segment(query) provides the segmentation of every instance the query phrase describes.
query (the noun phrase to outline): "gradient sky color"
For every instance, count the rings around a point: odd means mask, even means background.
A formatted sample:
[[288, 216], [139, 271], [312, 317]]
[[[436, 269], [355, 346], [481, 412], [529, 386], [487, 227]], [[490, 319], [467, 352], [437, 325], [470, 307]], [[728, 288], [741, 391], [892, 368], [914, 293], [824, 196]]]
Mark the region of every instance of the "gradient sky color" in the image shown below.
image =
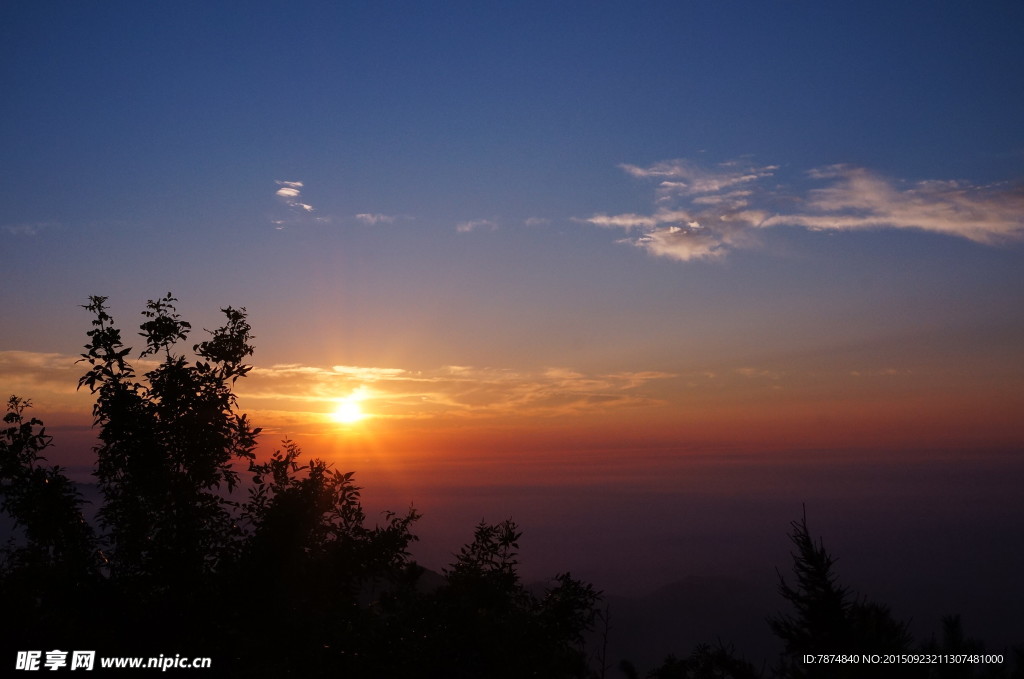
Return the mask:
[[[912, 468], [931, 452], [966, 465], [983, 450], [1019, 473], [1024, 434], [1024, 7], [1018, 2], [654, 2], [6, 3], [0, 11], [0, 296], [0, 385], [33, 400], [72, 463], [88, 448], [89, 398], [74, 391], [88, 318], [80, 306], [90, 294], [106, 295], [128, 337], [146, 300], [173, 290], [194, 328], [215, 327], [220, 306], [246, 306], [256, 335], [255, 370], [240, 388], [243, 406], [266, 430], [268, 447], [284, 435], [389, 489], [385, 498], [449, 517], [459, 489], [525, 486], [599, 489], [628, 478], [632, 503], [708, 455], [735, 471], [734, 458], [798, 474], [794, 450], [821, 464], [833, 450]], [[818, 477], [807, 486], [767, 485], [781, 509], [778, 536]], [[565, 500], [556, 494], [526, 509], [512, 500], [489, 508], [544, 521]], [[729, 472], [703, 488], [732, 503], [752, 489]], [[339, 401], [357, 394], [369, 418], [347, 425], [329, 417]], [[946, 487], [933, 478], [929, 497], [939, 503]], [[426, 493], [424, 479], [448, 490]]]

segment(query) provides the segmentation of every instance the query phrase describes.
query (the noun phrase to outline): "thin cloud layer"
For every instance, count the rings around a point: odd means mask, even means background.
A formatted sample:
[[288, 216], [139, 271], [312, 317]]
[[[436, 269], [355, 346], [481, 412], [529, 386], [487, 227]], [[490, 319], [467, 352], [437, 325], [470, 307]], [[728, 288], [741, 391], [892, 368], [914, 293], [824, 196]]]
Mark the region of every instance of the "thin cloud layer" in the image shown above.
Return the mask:
[[685, 160], [664, 161], [645, 168], [627, 164], [620, 165], [621, 168], [634, 177], [645, 179], [650, 178], [661, 179], [658, 188], [660, 198], [666, 200], [677, 195], [693, 195], [720, 192], [727, 188], [769, 177], [779, 167], [775, 166], [758, 167], [741, 165], [737, 162], [724, 163], [714, 170], [701, 167]]
[[[587, 374], [562, 367], [533, 371], [467, 366], [445, 366], [432, 370], [416, 371], [399, 368], [336, 365], [329, 367], [291, 364], [256, 367], [236, 386], [242, 407], [270, 431], [286, 423], [327, 423], [338, 402], [358, 393], [362, 408], [373, 419], [396, 421], [497, 420], [527, 418], [546, 418], [603, 413], [664, 404], [651, 383], [674, 379], [674, 374], [655, 371], [624, 372], [609, 374]], [[42, 408], [87, 416], [93, 399], [87, 390], [77, 390], [77, 381], [84, 370], [77, 362], [77, 355], [0, 350], [0, 378], [11, 392], [33, 400]], [[133, 361], [140, 374], [157, 366], [155, 361]]]
[[430, 371], [411, 371], [403, 369], [354, 366], [336, 366], [325, 368], [295, 365], [280, 365], [253, 370], [239, 392], [248, 401], [276, 402], [279, 409], [319, 409], [315, 404], [328, 404], [358, 389], [362, 391], [366, 409], [377, 417], [393, 419], [419, 419], [435, 417], [549, 417], [647, 405], [656, 401], [639, 389], [649, 382], [674, 376], [667, 373], [647, 372], [589, 375], [566, 369], [550, 369], [540, 372], [522, 372], [513, 370], [464, 366], [447, 366]]
[[[978, 185], [957, 181], [930, 181], [910, 182], [889, 180], [862, 168], [840, 165], [813, 170], [807, 174], [812, 181], [826, 182], [824, 187], [812, 188], [801, 194], [767, 182], [778, 172], [778, 166], [758, 166], [731, 161], [709, 169], [685, 160], [664, 161], [645, 168], [632, 165], [620, 166], [631, 176], [644, 180], [655, 180], [655, 210], [649, 214], [597, 214], [579, 221], [606, 228], [620, 229], [628, 235], [618, 242], [629, 243], [654, 255], [682, 261], [721, 258], [733, 250], [757, 243], [756, 233], [762, 229], [784, 225], [816, 230], [913, 229], [956, 236], [989, 245], [1018, 240], [1024, 236], [1024, 189], [1008, 184]], [[777, 210], [778, 205], [799, 206], [798, 210]]]
[[[522, 423], [559, 422], [567, 418], [587, 418], [591, 421], [644, 417], [658, 413], [721, 413], [739, 403], [761, 403], [767, 408], [783, 399], [790, 403], [821, 404], [821, 380], [833, 380], [844, 400], [851, 394], [873, 398], [891, 393], [892, 380], [903, 380], [903, 388], [912, 389], [919, 379], [907, 365], [849, 363], [828, 358], [827, 367], [807, 369], [782, 363], [719, 365], [715, 370], [695, 369], [678, 373], [653, 370], [590, 373], [564, 367], [531, 370], [453, 365], [424, 370], [372, 366], [283, 364], [255, 368], [236, 385], [241, 409], [265, 430], [270, 441], [282, 432], [335, 426], [331, 415], [341, 403], [355, 398], [370, 421], [378, 421], [380, 433], [411, 428], [516, 425]], [[80, 424], [88, 421], [94, 397], [86, 390], [75, 390], [83, 370], [77, 355], [0, 350], [0, 381], [13, 393], [36, 402], [35, 414], [51, 425]], [[156, 360], [132, 361], [140, 374], [157, 367]]]
[[456, 225], [456, 231], [459, 233], [469, 233], [480, 229], [495, 230], [498, 228], [498, 224], [492, 220], [486, 219], [479, 219], [462, 222]]
[[[37, 408], [43, 409], [89, 413], [91, 402], [88, 390], [77, 390], [78, 380], [84, 370], [77, 363], [79, 357], [59, 353], [0, 350], [0, 384], [4, 385], [0, 396], [5, 400], [12, 395], [31, 400]], [[30, 414], [36, 417], [38, 411]]]
[[15, 236], [35, 236], [46, 230], [54, 228], [56, 224], [48, 222], [36, 222], [34, 223], [20, 223], [3, 225], [0, 230], [8, 234]]
[[391, 215], [376, 213], [361, 213], [355, 215], [355, 218], [362, 223], [370, 225], [385, 224], [391, 224], [395, 222], [397, 218]]
[[910, 184], [889, 182], [861, 168], [839, 165], [812, 171], [811, 176], [831, 183], [826, 187], [809, 191], [805, 210], [800, 213], [776, 216], [767, 220], [763, 225], [788, 224], [818, 230], [838, 230], [886, 228], [908, 228], [959, 236], [977, 242], [992, 245], [1024, 237], [1024, 187], [1001, 184], [980, 186], [958, 181], [922, 181]]

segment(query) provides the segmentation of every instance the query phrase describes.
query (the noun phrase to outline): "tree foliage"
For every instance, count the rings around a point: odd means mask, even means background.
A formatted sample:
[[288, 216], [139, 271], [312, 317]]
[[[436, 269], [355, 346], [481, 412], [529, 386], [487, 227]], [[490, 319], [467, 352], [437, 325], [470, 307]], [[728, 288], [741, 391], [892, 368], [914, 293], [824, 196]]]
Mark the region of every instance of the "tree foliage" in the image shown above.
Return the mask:
[[0, 433], [0, 511], [12, 518], [17, 536], [10, 539], [0, 555], [0, 610], [19, 612], [25, 624], [59, 631], [66, 626], [70, 612], [78, 609], [84, 602], [82, 596], [98, 582], [101, 553], [97, 551], [95, 535], [83, 516], [81, 495], [60, 467], [46, 465], [42, 452], [51, 446], [52, 438], [46, 432], [42, 422], [35, 418], [26, 419], [25, 412], [31, 405], [30, 401], [11, 396], [3, 419], [5, 426]]
[[568, 573], [558, 574], [540, 598], [523, 586], [516, 571], [518, 542], [522, 535], [514, 521], [507, 520], [497, 524], [478, 523], [472, 541], [460, 550], [433, 602], [431, 615], [441, 626], [435, 634], [430, 652], [448, 659], [438, 659], [438, 666], [445, 668], [444, 677], [565, 677], [584, 676], [587, 672], [583, 635], [593, 624], [600, 595], [591, 585], [574, 578]]
[[[790, 538], [796, 550], [793, 554], [793, 584], [779, 574], [779, 593], [792, 607], [792, 613], [779, 615], [769, 620], [770, 629], [785, 643], [779, 674], [785, 677], [864, 676], [864, 670], [851, 666], [806, 664], [802, 659], [805, 654], [868, 654], [909, 653], [912, 647], [912, 639], [905, 623], [895, 620], [886, 606], [855, 597], [847, 587], [840, 585], [834, 568], [836, 560], [825, 548], [821, 540], [816, 541], [811, 537], [805, 513], [801, 520], [792, 522]], [[887, 676], [886, 671], [905, 672], [903, 668], [876, 667], [874, 676]]]

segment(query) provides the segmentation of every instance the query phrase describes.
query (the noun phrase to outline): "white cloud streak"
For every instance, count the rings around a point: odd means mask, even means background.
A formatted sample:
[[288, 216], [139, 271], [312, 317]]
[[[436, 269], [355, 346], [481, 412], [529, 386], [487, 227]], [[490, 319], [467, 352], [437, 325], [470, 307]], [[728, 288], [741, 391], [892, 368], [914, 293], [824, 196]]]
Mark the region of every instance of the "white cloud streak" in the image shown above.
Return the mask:
[[888, 181], [861, 168], [846, 166], [835, 166], [812, 171], [811, 177], [831, 182], [827, 187], [810, 191], [803, 212], [770, 217], [763, 225], [787, 224], [818, 230], [842, 230], [892, 228], [914, 229], [958, 236], [980, 243], [991, 245], [1020, 239], [1024, 234], [1024, 187], [1001, 184], [980, 186], [958, 181], [921, 181], [914, 183], [897, 183]]
[[456, 231], [459, 233], [469, 233], [477, 230], [484, 229], [490, 230], [492, 231], [497, 229], [498, 225], [495, 221], [486, 219], [479, 219], [462, 222], [456, 225]]
[[50, 229], [56, 226], [54, 223], [46, 222], [38, 222], [34, 223], [28, 223], [8, 224], [3, 226], [1, 230], [13, 236], [35, 236], [46, 230]]
[[[1000, 184], [982, 186], [959, 181], [929, 181], [909, 182], [886, 179], [863, 168], [841, 165], [812, 170], [807, 177], [827, 185], [805, 191], [802, 195], [766, 183], [777, 173], [778, 166], [756, 166], [732, 161], [707, 169], [684, 159], [660, 162], [645, 168], [633, 165], [620, 166], [631, 176], [645, 180], [655, 180], [655, 210], [649, 214], [597, 214], [579, 221], [624, 231], [628, 236], [620, 241], [640, 248], [651, 254], [681, 261], [720, 259], [732, 250], [756, 244], [758, 230], [785, 225], [815, 230], [912, 229], [955, 236], [990, 245], [1024, 239], [1024, 191], [1020, 185]], [[799, 206], [796, 210], [777, 211], [769, 208], [782, 204]]]
[[737, 162], [724, 163], [715, 170], [704, 168], [685, 160], [662, 161], [646, 168], [625, 164], [619, 166], [634, 177], [645, 179], [651, 178], [662, 179], [658, 186], [659, 199], [667, 200], [674, 196], [683, 196], [719, 192], [730, 187], [755, 181], [772, 175], [778, 166], [757, 167], [741, 165]]
[[280, 188], [274, 193], [290, 208], [307, 213], [315, 212], [315, 208], [311, 205], [300, 200], [301, 195], [301, 191], [304, 186], [303, 182], [299, 181], [292, 181], [276, 180], [276, 183]]
[[362, 223], [370, 225], [385, 224], [390, 224], [395, 223], [397, 217], [390, 215], [375, 213], [361, 213], [355, 215], [355, 218]]

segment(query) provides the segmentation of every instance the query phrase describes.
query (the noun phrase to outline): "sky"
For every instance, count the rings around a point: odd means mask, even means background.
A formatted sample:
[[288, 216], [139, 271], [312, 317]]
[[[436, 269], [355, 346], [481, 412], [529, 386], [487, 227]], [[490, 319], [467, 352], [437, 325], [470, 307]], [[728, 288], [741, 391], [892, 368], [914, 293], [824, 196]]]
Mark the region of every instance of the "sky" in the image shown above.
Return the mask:
[[[291, 436], [308, 452], [357, 471], [372, 501], [418, 505], [426, 534], [442, 537], [428, 559], [443, 560], [478, 519], [516, 517], [539, 538], [532, 565], [577, 557], [584, 572], [621, 584], [631, 574], [658, 580], [739, 557], [728, 551], [705, 562], [648, 547], [642, 564], [612, 557], [652, 507], [663, 507], [660, 532], [683, 539], [712, 511], [742, 540], [767, 530], [785, 559], [785, 530], [809, 497], [840, 544], [878, 550], [917, 525], [964, 521], [964, 536], [976, 535], [977, 521], [1017, 521], [1021, 511], [989, 486], [1024, 477], [1024, 40], [1024, 7], [1018, 2], [691, 2], [5, 3], [0, 11], [0, 298], [1, 391], [32, 399], [66, 465], [88, 465], [90, 397], [76, 390], [88, 295], [105, 295], [128, 338], [146, 301], [173, 291], [199, 339], [225, 306], [246, 307], [256, 338], [255, 369], [239, 388], [241, 406], [263, 427], [266, 449]], [[672, 503], [684, 496], [705, 498], [687, 513]], [[903, 512], [898, 529], [885, 524], [886, 512]], [[949, 498], [963, 496], [963, 506], [950, 517]]]

